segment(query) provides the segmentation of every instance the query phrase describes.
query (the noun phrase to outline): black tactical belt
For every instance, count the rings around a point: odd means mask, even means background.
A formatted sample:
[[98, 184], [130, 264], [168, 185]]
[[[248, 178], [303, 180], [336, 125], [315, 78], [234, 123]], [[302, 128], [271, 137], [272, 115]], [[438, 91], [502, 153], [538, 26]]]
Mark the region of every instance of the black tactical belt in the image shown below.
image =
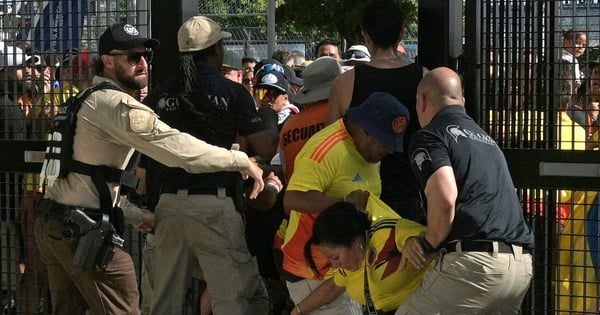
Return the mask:
[[78, 209], [92, 215], [101, 214], [100, 209], [88, 208], [74, 206], [70, 206], [58, 203], [51, 199], [43, 199], [39, 201], [37, 209], [37, 214], [46, 217], [58, 219], [62, 221], [66, 219], [72, 210]]

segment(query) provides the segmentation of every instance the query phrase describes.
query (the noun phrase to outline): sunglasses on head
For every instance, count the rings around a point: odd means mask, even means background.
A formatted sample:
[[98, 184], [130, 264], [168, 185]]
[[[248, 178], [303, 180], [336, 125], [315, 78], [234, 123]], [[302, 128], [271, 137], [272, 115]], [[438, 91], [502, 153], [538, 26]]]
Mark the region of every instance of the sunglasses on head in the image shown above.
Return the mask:
[[144, 52], [126, 53], [111, 53], [107, 55], [114, 56], [125, 56], [127, 57], [127, 61], [131, 66], [137, 65], [140, 61], [143, 56], [147, 64], [150, 64], [152, 60], [153, 56], [153, 51], [149, 50], [148, 50]]
[[266, 64], [262, 66], [262, 67], [258, 69], [257, 74], [261, 71], [270, 72], [278, 72], [282, 74], [284, 73], [284, 71], [283, 67], [276, 64]]

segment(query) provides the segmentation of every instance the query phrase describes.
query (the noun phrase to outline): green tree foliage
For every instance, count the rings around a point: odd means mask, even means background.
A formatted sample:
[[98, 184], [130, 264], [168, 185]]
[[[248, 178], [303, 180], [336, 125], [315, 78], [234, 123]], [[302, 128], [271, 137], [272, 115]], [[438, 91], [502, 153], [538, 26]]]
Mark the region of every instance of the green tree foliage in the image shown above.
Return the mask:
[[[353, 44], [362, 42], [362, 38], [360, 32], [360, 18], [367, 1], [355, 0], [286, 0], [277, 9], [276, 13], [277, 27], [277, 33], [281, 35], [290, 34], [302, 34], [309, 35], [313, 38], [324, 38], [328, 37], [337, 38], [344, 38], [349, 44]], [[417, 18], [417, 7], [416, 0], [393, 0], [399, 4], [404, 15], [405, 23], [405, 27], [409, 27], [415, 23]]]

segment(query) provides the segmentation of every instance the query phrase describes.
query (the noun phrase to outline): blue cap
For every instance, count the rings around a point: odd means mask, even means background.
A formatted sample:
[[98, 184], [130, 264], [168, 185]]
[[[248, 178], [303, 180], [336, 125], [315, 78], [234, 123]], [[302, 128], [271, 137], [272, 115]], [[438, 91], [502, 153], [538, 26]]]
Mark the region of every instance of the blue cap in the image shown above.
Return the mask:
[[[369, 135], [394, 152], [403, 152], [403, 135], [410, 117], [408, 109], [395, 97], [388, 93], [376, 92], [370, 95], [361, 105], [348, 109], [346, 115], [351, 121], [357, 124], [366, 131]], [[406, 117], [406, 124], [400, 124], [399, 117]]]

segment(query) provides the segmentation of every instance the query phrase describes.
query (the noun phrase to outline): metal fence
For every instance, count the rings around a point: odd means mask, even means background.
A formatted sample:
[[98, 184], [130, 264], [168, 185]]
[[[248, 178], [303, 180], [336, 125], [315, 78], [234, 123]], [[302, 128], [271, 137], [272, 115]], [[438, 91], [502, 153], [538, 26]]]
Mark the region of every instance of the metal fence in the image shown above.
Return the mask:
[[[67, 65], [75, 69], [72, 58], [79, 50], [96, 51], [99, 36], [108, 26], [118, 22], [127, 22], [137, 26], [141, 33], [148, 33], [149, 1], [143, 0], [91, 0], [55, 0], [51, 1], [5, 0], [0, 3], [0, 44], [3, 54], [2, 66], [10, 65], [12, 60], [21, 60], [32, 66], [18, 68], [24, 73], [23, 80], [15, 80], [8, 70], [1, 73], [2, 90], [10, 86], [10, 92], [2, 92], [0, 123], [0, 139], [25, 142], [44, 139], [55, 107], [59, 105], [62, 93], [71, 93], [72, 91], [61, 91], [62, 86], [79, 86], [81, 81], [90, 79], [94, 72], [70, 73], [68, 81], [59, 75]], [[20, 171], [12, 172], [15, 166], [3, 165], [0, 169], [0, 267], [0, 280], [2, 285], [0, 293], [0, 314], [50, 314], [47, 276], [35, 244], [33, 232], [33, 214], [35, 201], [41, 196], [36, 175]], [[139, 272], [141, 263], [141, 235], [129, 229], [126, 233], [127, 249], [131, 252]], [[24, 126], [23, 132], [12, 131], [12, 126]], [[8, 113], [23, 113], [14, 116]]]
[[[523, 313], [564, 314], [598, 313], [599, 308], [599, 288], [600, 276], [598, 240], [598, 193], [591, 188], [597, 186], [597, 161], [598, 139], [592, 136], [599, 126], [594, 118], [598, 113], [592, 110], [593, 103], [599, 101], [598, 88], [592, 85], [594, 73], [592, 69], [599, 56], [600, 22], [600, 1], [482, 1], [478, 3], [473, 2], [467, 4], [475, 7], [480, 18], [477, 23], [479, 38], [466, 38], [466, 41], [478, 41], [477, 49], [480, 59], [464, 60], [479, 64], [480, 75], [465, 72], [464, 76], [476, 76], [479, 87], [479, 121], [506, 152], [527, 218], [535, 230], [537, 248], [534, 254], [535, 278], [523, 306]], [[579, 69], [565, 61], [565, 52], [586, 46], [585, 53], [576, 56]], [[572, 35], [563, 36], [571, 29], [586, 31], [587, 41]], [[586, 164], [570, 159], [576, 154], [592, 163]], [[580, 186], [583, 190], [571, 190]]]
[[[219, 1], [200, 1], [199, 6], [199, 13], [210, 17], [223, 26], [224, 30], [232, 33], [232, 37], [225, 41], [226, 49], [232, 51], [242, 57], [247, 56], [256, 58], [258, 60], [271, 57], [269, 54], [269, 48], [268, 23], [269, 19], [267, 7], [267, 1], [263, 1], [250, 4], [245, 1], [229, 1], [227, 10], [214, 5]], [[272, 39], [275, 50], [286, 50], [290, 51], [297, 50], [303, 52], [307, 59], [312, 59], [315, 43], [319, 40], [303, 34], [292, 34], [294, 35], [279, 36], [275, 35]]]
[[[476, 27], [476, 38], [465, 36], [465, 47], [478, 50], [463, 62], [475, 65], [473, 72], [462, 73], [465, 78], [475, 78], [478, 102], [477, 119], [506, 152], [527, 219], [535, 229], [537, 248], [534, 254], [535, 278], [522, 308], [523, 313], [597, 313], [599, 290], [598, 244], [600, 239], [598, 232], [597, 168], [584, 168], [565, 167], [562, 163], [528, 164], [550, 154], [561, 161], [581, 156], [595, 163], [597, 149], [591, 148], [598, 138], [588, 139], [586, 131], [595, 128], [589, 106], [595, 99], [593, 86], [579, 98], [583, 110], [569, 112], [561, 101], [567, 95], [561, 90], [560, 60], [564, 46], [562, 37], [563, 31], [574, 27], [587, 31], [587, 52], [578, 58], [583, 77], [580, 86], [586, 86], [595, 60], [599, 58], [600, 20], [599, 0], [558, 1], [504, 0], [476, 1], [466, 1], [467, 12], [475, 12], [474, 16], [465, 16], [465, 28]], [[137, 26], [143, 34], [150, 30], [150, 0], [75, 0], [33, 1], [17, 0], [0, 2], [0, 40], [6, 45], [31, 48], [54, 60], [62, 60], [64, 53], [76, 48], [94, 50], [99, 34], [113, 22], [128, 22]], [[12, 172], [1, 171], [0, 176], [0, 278], [2, 285], [0, 296], [4, 313], [14, 313], [20, 306], [23, 313], [48, 313], [48, 293], [43, 266], [39, 263], [31, 232], [32, 201], [37, 197], [37, 186], [34, 175], [20, 171]], [[241, 56], [267, 57], [267, 9], [264, 2], [230, 1], [227, 8], [215, 7], [221, 1], [198, 1], [198, 13], [211, 16], [234, 35], [226, 41], [226, 47]], [[35, 101], [41, 90], [28, 91], [33, 97], [30, 105], [21, 106], [17, 101], [1, 106], [4, 111], [9, 105], [24, 110], [30, 115], [24, 119], [29, 131], [22, 135], [24, 141], [43, 138], [45, 124]], [[276, 48], [304, 51], [310, 59], [316, 39], [300, 34], [293, 37], [277, 38]], [[129, 247], [139, 272], [142, 242], [139, 233], [128, 231], [127, 236]], [[581, 114], [591, 120], [581, 126], [573, 124], [573, 114]], [[7, 140], [12, 134], [0, 129], [0, 139]], [[194, 296], [188, 313], [194, 313], [197, 300]], [[5, 126], [10, 120], [2, 116], [2, 122]]]

